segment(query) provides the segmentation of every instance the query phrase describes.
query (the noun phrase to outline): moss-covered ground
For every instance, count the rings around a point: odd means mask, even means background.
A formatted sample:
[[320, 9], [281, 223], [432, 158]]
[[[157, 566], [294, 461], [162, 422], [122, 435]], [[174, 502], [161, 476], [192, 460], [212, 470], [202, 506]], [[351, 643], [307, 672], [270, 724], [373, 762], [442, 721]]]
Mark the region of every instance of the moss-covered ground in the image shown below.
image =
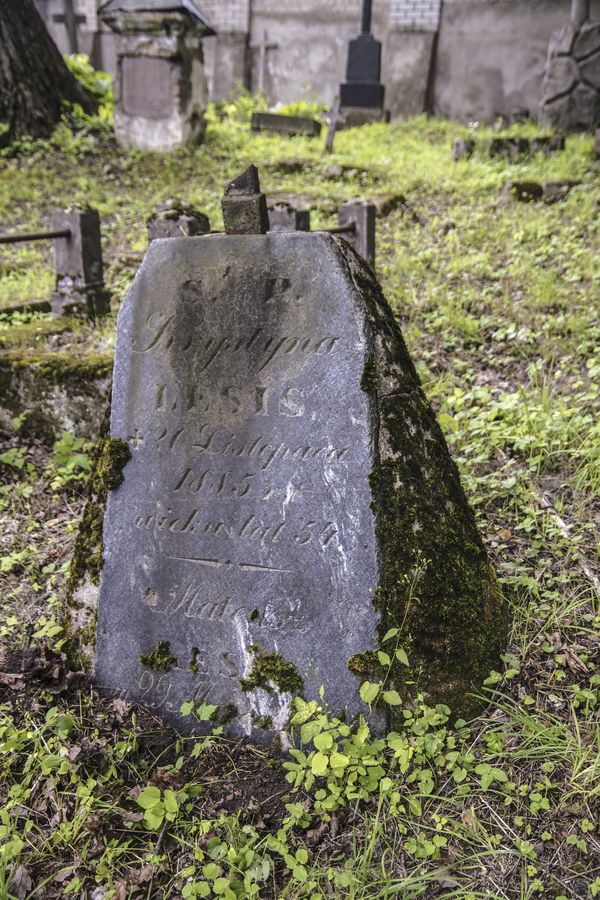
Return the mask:
[[[52, 142], [0, 160], [0, 218], [6, 231], [43, 226], [51, 209], [77, 201], [100, 209], [107, 280], [117, 310], [146, 248], [145, 221], [157, 204], [175, 197], [208, 213], [213, 229], [222, 227], [219, 201], [225, 183], [254, 161], [268, 197], [291, 197], [311, 207], [313, 228], [334, 224], [337, 204], [353, 196], [404, 198], [378, 219], [377, 271], [446, 435], [511, 610], [511, 636], [502, 671], [491, 673], [483, 690], [489, 703], [482, 717], [457, 726], [445, 709], [406, 708], [405, 727], [382, 743], [363, 732], [351, 734], [313, 708], [296, 711], [304, 753], [285, 760], [222, 739], [182, 739], [144, 711], [98, 697], [86, 681], [64, 668], [58, 615], [86, 471], [74, 442], [50, 450], [30, 437], [25, 410], [0, 437], [0, 576], [3, 582], [0, 616], [0, 897], [298, 897], [589, 898], [600, 894], [598, 674], [599, 590], [597, 563], [600, 471], [599, 381], [600, 375], [600, 172], [589, 137], [569, 136], [564, 153], [511, 163], [490, 157], [479, 147], [471, 160], [452, 162], [451, 141], [470, 134], [465, 126], [424, 118], [339, 133], [333, 155], [323, 155], [323, 141], [250, 134], [245, 103], [211, 114], [205, 145], [163, 157], [119, 151], [108, 135], [60, 128]], [[0, 313], [0, 353], [36, 354], [74, 347], [77, 355], [111, 352], [114, 317], [99, 329], [54, 327], [45, 313]], [[52, 286], [49, 247], [24, 245], [0, 251], [0, 308], [48, 296]], [[506, 180], [579, 181], [559, 203], [520, 203], [501, 194]], [[476, 129], [477, 140], [489, 140], [495, 132]], [[214, 712], [204, 705], [195, 714], [207, 720]]]

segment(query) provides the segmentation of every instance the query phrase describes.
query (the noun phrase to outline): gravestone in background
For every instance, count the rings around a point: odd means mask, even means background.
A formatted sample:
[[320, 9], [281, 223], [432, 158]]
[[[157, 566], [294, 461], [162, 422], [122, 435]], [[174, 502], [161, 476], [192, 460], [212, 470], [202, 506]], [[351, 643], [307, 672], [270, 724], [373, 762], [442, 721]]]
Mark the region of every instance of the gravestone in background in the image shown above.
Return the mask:
[[202, 37], [214, 33], [207, 20], [191, 0], [109, 0], [99, 10], [101, 18], [117, 36], [117, 69], [115, 81], [115, 102], [114, 125], [116, 137], [123, 147], [166, 152], [180, 145], [200, 143], [204, 132], [204, 111], [207, 100], [207, 88], [203, 65]]
[[[110, 433], [128, 442], [133, 456], [124, 469], [124, 483], [109, 495], [104, 532], [104, 556], [97, 630], [95, 676], [101, 687], [147, 705], [186, 729], [193, 724], [178, 712], [189, 699], [216, 705], [215, 717], [230, 734], [264, 742], [284, 733], [294, 694], [317, 700], [322, 685], [331, 710], [351, 716], [369, 712], [358, 696], [362, 679], [382, 677], [374, 651], [387, 629], [397, 626], [411, 666], [394, 665], [385, 686], [407, 697], [417, 682], [431, 702], [448, 701], [458, 713], [473, 709], [467, 695], [497, 664], [506, 633], [503, 602], [439, 427], [423, 393], [395, 321], [371, 273], [344, 241], [329, 234], [291, 233], [217, 235], [153, 241], [119, 316]], [[249, 183], [250, 202], [259, 203], [259, 187]], [[232, 222], [236, 193], [226, 197]], [[379, 711], [371, 719], [382, 727]]]
[[346, 79], [340, 86], [340, 111], [342, 116], [337, 127], [344, 127], [363, 124], [384, 119], [384, 103], [385, 89], [380, 80], [381, 74], [381, 42], [377, 41], [371, 33], [371, 14], [372, 0], [363, 0], [362, 25], [361, 34], [349, 44]]

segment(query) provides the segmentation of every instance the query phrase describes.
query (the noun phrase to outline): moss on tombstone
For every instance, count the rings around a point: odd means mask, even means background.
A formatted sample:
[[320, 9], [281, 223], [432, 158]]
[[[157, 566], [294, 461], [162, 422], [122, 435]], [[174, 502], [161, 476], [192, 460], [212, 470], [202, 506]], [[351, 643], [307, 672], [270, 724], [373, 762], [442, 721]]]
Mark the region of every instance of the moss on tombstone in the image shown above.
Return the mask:
[[177, 666], [178, 662], [177, 658], [170, 652], [170, 642], [162, 640], [157, 642], [150, 652], [145, 654], [141, 654], [139, 658], [141, 663], [147, 667], [157, 671], [166, 672]]
[[16, 372], [23, 368], [33, 372], [40, 378], [59, 383], [75, 380], [87, 379], [110, 375], [113, 364], [113, 358], [110, 354], [96, 353], [77, 355], [69, 352], [35, 351], [28, 348], [6, 350], [0, 354], [0, 363], [4, 369], [11, 369]]
[[377, 391], [378, 383], [378, 371], [377, 362], [374, 356], [370, 356], [365, 364], [361, 375], [360, 386], [363, 391], [367, 393], [374, 393]]
[[[361, 377], [361, 388], [376, 396], [379, 461], [369, 476], [380, 564], [380, 580], [372, 600], [381, 615], [378, 632], [380, 643], [391, 628], [398, 629], [397, 640], [409, 659], [408, 667], [394, 656], [384, 687], [396, 689], [406, 701], [421, 690], [429, 703], [446, 703], [456, 715], [470, 716], [483, 706], [474, 696], [491, 669], [496, 668], [507, 639], [507, 608], [441, 430], [425, 396], [401, 334], [375, 280], [348, 246], [334, 238], [339, 246], [371, 324], [372, 333], [380, 335], [376, 355], [368, 358]], [[347, 665], [361, 680], [383, 678], [375, 650], [352, 655]], [[389, 710], [392, 728], [396, 726], [400, 708]], [[392, 656], [389, 643], [381, 647]]]
[[273, 720], [271, 716], [263, 715], [261, 716], [254, 716], [252, 719], [253, 724], [256, 728], [264, 731], [268, 731], [272, 730], [273, 726]]
[[79, 589], [89, 585], [98, 586], [103, 560], [103, 529], [104, 515], [108, 493], [120, 485], [124, 479], [123, 470], [132, 455], [126, 441], [108, 437], [108, 412], [101, 430], [102, 436], [96, 444], [92, 454], [92, 469], [87, 490], [87, 500], [74, 546], [66, 588], [63, 621], [67, 638], [66, 651], [72, 663], [88, 669], [94, 643], [96, 607], [95, 602], [92, 606], [79, 596]]
[[359, 676], [364, 679], [369, 678], [381, 678], [384, 674], [384, 669], [379, 661], [376, 650], [367, 650], [360, 653], [353, 654], [348, 661], [348, 668], [354, 674]]
[[0, 331], [0, 348], [32, 348], [46, 340], [50, 335], [58, 335], [73, 331], [77, 327], [77, 323], [72, 319], [68, 318], [56, 319], [40, 319], [36, 318], [31, 321], [11, 326]]
[[264, 651], [256, 645], [252, 645], [249, 649], [254, 653], [255, 657], [251, 672], [247, 679], [241, 679], [240, 684], [243, 691], [250, 691], [256, 688], [261, 688], [269, 692], [273, 692], [273, 684], [280, 693], [288, 692], [294, 694], [301, 692], [304, 687], [304, 682], [293, 663], [286, 661], [279, 653], [269, 653]]
[[219, 725], [224, 726], [231, 722], [237, 717], [239, 712], [237, 707], [234, 703], [221, 704], [211, 717], [211, 721], [216, 721]]
[[108, 492], [119, 486], [124, 481], [123, 468], [132, 456], [129, 447], [125, 440], [106, 437], [97, 442], [93, 455], [93, 466], [88, 491], [88, 497], [75, 545], [70, 567], [67, 595], [71, 597], [75, 590], [82, 582], [85, 576], [89, 576], [93, 584], [98, 585], [102, 566], [104, 514]]

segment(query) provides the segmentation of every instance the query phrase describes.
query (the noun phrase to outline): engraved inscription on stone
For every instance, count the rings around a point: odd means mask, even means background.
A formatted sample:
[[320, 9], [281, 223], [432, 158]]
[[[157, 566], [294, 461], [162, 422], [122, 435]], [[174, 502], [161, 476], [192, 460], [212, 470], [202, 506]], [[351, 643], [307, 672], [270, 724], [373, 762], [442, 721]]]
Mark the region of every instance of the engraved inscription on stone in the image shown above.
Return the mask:
[[159, 120], [169, 117], [173, 110], [173, 65], [168, 59], [138, 56], [123, 56], [121, 60], [122, 72], [122, 109], [127, 115], [138, 116], [148, 119]]
[[[265, 740], [255, 723], [268, 715], [274, 732], [285, 726], [290, 700], [260, 689], [245, 691], [239, 683], [250, 676], [257, 652], [276, 653], [295, 666], [304, 683], [304, 696], [316, 698], [322, 684], [331, 708], [355, 714], [363, 708], [358, 697], [358, 681], [348, 668], [349, 657], [375, 645], [377, 617], [371, 594], [377, 586], [377, 560], [368, 476], [374, 462], [369, 397], [360, 387], [360, 377], [370, 348], [365, 326], [329, 238], [300, 234], [213, 236], [153, 242], [119, 317], [111, 427], [112, 436], [128, 440], [132, 453], [123, 484], [108, 499], [95, 672], [99, 682], [177, 720], [180, 704], [192, 698], [237, 711], [227, 731]], [[139, 661], [163, 640], [176, 661], [167, 671], [157, 671]]]

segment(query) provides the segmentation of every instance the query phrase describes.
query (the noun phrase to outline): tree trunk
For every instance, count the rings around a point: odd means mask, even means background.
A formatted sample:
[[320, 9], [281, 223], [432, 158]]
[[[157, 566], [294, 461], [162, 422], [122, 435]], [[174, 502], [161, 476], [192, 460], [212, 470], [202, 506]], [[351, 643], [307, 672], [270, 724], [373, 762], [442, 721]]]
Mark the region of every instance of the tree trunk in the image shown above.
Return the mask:
[[71, 74], [45, 26], [32, 0], [0, 0], [0, 122], [8, 126], [8, 131], [0, 134], [0, 145], [27, 136], [38, 138], [48, 137], [60, 119], [62, 100], [80, 104], [86, 112], [91, 113], [97, 108], [94, 100]]

